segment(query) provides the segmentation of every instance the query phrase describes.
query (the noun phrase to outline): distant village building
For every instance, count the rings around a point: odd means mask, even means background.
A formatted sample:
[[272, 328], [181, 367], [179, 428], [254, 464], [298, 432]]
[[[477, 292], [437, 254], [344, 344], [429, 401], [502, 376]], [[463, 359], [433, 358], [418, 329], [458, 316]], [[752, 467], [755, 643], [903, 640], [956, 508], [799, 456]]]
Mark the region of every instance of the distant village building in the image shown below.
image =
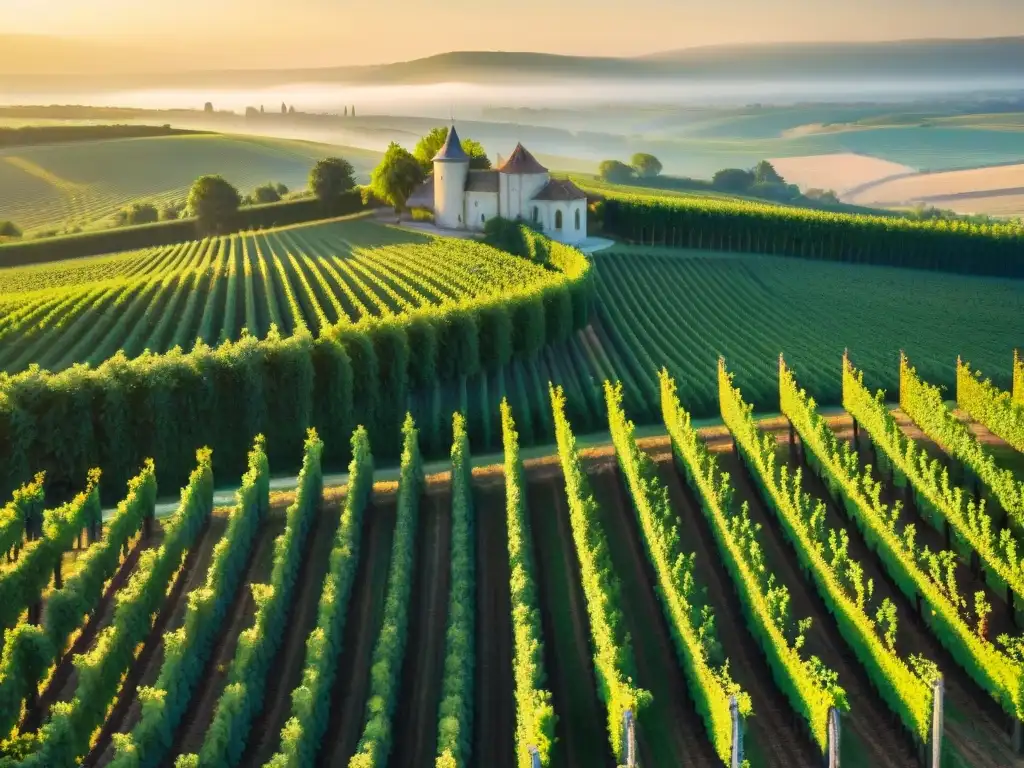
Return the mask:
[[549, 172], [519, 143], [510, 156], [494, 170], [470, 170], [470, 157], [464, 151], [453, 125], [445, 142], [433, 160], [433, 173], [407, 201], [409, 207], [433, 210], [436, 225], [441, 228], [460, 230], [482, 230], [489, 219], [499, 216], [508, 219], [521, 219], [536, 224], [552, 239], [567, 243], [577, 243], [587, 239], [587, 195], [571, 181], [552, 179]]

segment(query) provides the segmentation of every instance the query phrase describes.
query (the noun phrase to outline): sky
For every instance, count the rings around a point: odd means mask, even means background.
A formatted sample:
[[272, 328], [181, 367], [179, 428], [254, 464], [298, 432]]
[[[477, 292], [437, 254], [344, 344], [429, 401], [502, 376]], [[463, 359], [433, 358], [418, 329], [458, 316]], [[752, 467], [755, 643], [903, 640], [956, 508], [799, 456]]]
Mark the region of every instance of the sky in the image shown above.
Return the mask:
[[630, 55], [701, 45], [781, 41], [882, 40], [937, 37], [977, 37], [1024, 35], [1024, 0], [725, 0], [557, 0], [345, 0], [175, 0], [170, 3], [147, 0], [0, 0], [0, 32], [89, 38], [148, 48], [213, 66], [322, 66], [399, 61], [452, 50], [529, 50], [571, 54]]

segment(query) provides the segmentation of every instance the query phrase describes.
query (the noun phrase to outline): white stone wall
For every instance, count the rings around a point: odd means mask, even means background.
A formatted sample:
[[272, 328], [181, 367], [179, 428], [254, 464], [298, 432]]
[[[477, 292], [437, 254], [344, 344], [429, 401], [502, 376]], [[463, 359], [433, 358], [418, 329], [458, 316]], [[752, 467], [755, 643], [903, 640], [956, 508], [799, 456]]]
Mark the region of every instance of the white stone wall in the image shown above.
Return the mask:
[[548, 173], [524, 175], [499, 173], [500, 214], [503, 218], [512, 219], [519, 217], [529, 220], [530, 216], [531, 199], [548, 183], [549, 177]]
[[465, 219], [470, 230], [482, 230], [487, 221], [498, 216], [499, 206], [498, 194], [493, 192], [470, 191], [465, 193], [466, 201]]
[[465, 229], [465, 189], [469, 168], [469, 161], [435, 161], [434, 168], [435, 222], [438, 227], [451, 229]]
[[[575, 243], [585, 240], [587, 236], [586, 219], [586, 200], [574, 200], [570, 201], [533, 201], [528, 208], [530, 215], [527, 220], [532, 220], [532, 207], [536, 206], [539, 210], [539, 218], [545, 234], [555, 240], [566, 243]], [[577, 211], [579, 215], [579, 229], [575, 228]], [[557, 227], [559, 211], [561, 215], [561, 228]]]

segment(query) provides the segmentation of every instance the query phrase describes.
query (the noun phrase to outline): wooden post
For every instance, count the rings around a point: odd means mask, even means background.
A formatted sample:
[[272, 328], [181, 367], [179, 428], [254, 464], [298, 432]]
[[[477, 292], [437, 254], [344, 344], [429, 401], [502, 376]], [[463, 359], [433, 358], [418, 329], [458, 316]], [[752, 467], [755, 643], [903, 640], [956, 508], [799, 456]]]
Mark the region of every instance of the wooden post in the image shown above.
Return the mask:
[[828, 711], [828, 722], [827, 731], [828, 737], [826, 758], [826, 768], [840, 768], [840, 745], [841, 737], [840, 714], [838, 709], [834, 707], [830, 707]]
[[631, 710], [627, 710], [624, 714], [623, 723], [623, 759], [622, 764], [630, 768], [634, 768], [636, 765], [635, 721]]
[[63, 585], [62, 572], [62, 559], [58, 559], [54, 567], [54, 583], [55, 589], [62, 589]]
[[944, 706], [944, 680], [940, 677], [933, 682], [933, 708], [931, 741], [928, 768], [940, 768], [941, 764]]
[[738, 702], [734, 694], [730, 698], [730, 709], [732, 721], [732, 738], [730, 768], [740, 768], [744, 760], [743, 739], [741, 717], [738, 708]]
[[1019, 719], [1015, 719], [1013, 723], [1012, 746], [1015, 754], [1020, 755], [1024, 755], [1024, 723]]
[[538, 748], [532, 745], [528, 747], [529, 755], [530, 753], [531, 764], [531, 768], [541, 768], [541, 760], [539, 754]]

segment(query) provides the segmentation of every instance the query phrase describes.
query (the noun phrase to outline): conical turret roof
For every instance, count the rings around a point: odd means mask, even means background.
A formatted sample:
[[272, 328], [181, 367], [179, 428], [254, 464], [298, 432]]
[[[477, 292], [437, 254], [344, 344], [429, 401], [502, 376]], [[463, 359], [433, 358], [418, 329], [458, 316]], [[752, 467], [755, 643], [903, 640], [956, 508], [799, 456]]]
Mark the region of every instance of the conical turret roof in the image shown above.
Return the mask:
[[546, 173], [548, 169], [539, 163], [536, 159], [521, 143], [517, 143], [515, 149], [506, 161], [500, 165], [498, 169], [501, 173], [510, 174], [537, 174]]
[[434, 157], [432, 161], [469, 162], [470, 158], [461, 146], [461, 141], [453, 124], [450, 129], [444, 144]]

